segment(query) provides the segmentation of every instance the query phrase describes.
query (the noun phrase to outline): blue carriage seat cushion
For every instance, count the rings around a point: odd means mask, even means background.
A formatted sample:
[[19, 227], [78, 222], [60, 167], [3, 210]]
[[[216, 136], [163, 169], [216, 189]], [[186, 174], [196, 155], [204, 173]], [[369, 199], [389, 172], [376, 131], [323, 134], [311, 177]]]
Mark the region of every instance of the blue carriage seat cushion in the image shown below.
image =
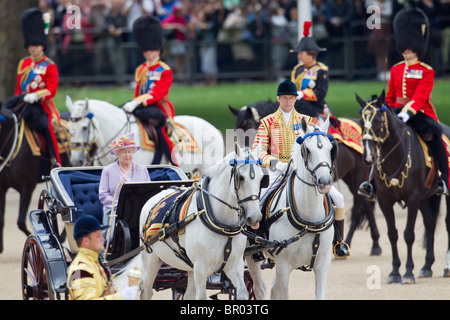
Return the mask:
[[73, 194], [74, 198], [74, 203], [77, 208], [77, 215], [82, 215], [80, 214], [86, 213], [95, 217], [102, 223], [103, 217], [103, 207], [99, 199], [98, 192], [99, 187], [99, 183], [90, 183], [76, 184], [72, 185]]
[[73, 171], [69, 170], [64, 172], [60, 172], [59, 176], [64, 188], [77, 209], [73, 213], [73, 221], [76, 221], [78, 217], [84, 214], [89, 214], [95, 217], [102, 223], [103, 211], [102, 205], [98, 196], [98, 191], [101, 174], [101, 170], [95, 170], [87, 172], [81, 171]]

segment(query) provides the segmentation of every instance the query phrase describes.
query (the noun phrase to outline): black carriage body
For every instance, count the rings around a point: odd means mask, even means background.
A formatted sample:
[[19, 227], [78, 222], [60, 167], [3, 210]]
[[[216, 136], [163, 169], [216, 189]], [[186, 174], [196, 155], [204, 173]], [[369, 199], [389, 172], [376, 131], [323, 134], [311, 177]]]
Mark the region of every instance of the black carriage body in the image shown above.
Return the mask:
[[[77, 218], [83, 214], [91, 214], [102, 222], [103, 211], [98, 196], [98, 187], [103, 167], [74, 167], [72, 168], [57, 168], [52, 170], [49, 179], [51, 186], [41, 192], [38, 210], [32, 210], [29, 214], [29, 220], [34, 233], [28, 237], [24, 247], [22, 262], [22, 283], [24, 299], [53, 299], [68, 298], [66, 289], [67, 269], [71, 259], [75, 256], [77, 250], [73, 235], [73, 226]], [[139, 246], [139, 218], [142, 207], [148, 199], [163, 190], [171, 186], [191, 186], [193, 181], [188, 179], [182, 170], [177, 167], [159, 165], [155, 166], [147, 166], [152, 182], [140, 183], [123, 183], [118, 199], [116, 226], [108, 251], [110, 255], [106, 257], [109, 261], [115, 259]], [[59, 214], [66, 227], [70, 250], [62, 245], [57, 220]]]

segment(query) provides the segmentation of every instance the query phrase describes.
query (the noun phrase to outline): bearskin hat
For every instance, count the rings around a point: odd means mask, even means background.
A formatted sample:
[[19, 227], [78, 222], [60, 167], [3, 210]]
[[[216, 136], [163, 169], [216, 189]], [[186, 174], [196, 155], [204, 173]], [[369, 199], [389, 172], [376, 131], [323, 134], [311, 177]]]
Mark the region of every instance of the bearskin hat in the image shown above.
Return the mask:
[[27, 48], [31, 45], [41, 45], [46, 47], [47, 43], [47, 37], [45, 31], [46, 26], [43, 19], [43, 15], [42, 11], [36, 8], [31, 8], [26, 10], [22, 13], [20, 18], [21, 22], [24, 39], [24, 47]]
[[401, 54], [407, 49], [414, 51], [419, 57], [423, 57], [426, 53], [428, 47], [429, 31], [429, 22], [427, 17], [421, 9], [415, 8], [403, 9], [396, 14], [393, 23], [393, 28], [396, 47], [397, 51]]
[[141, 52], [152, 50], [163, 50], [163, 32], [162, 27], [160, 21], [156, 18], [152, 16], [142, 16], [136, 20], [133, 24], [133, 33], [138, 46]]
[[304, 36], [295, 47], [294, 50], [295, 52], [304, 51], [326, 51], [326, 49], [322, 48], [319, 47], [316, 42], [314, 38], [309, 36], [310, 34], [310, 29], [312, 25], [311, 21], [305, 21], [304, 23], [303, 34]]

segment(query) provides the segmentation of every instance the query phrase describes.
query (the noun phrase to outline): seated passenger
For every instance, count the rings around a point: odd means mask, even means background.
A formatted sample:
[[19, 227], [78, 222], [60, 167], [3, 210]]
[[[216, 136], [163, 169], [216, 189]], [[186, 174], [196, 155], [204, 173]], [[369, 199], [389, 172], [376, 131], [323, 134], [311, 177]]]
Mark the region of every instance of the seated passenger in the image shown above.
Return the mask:
[[[133, 161], [134, 153], [140, 149], [134, 140], [134, 134], [131, 133], [123, 136], [111, 143], [112, 147], [111, 153], [117, 156], [118, 160], [104, 167], [102, 171], [99, 187], [99, 199], [103, 206], [103, 223], [114, 226], [114, 220], [110, 222], [110, 216], [112, 208], [116, 209], [118, 197], [121, 188], [121, 184], [127, 182], [145, 182], [150, 181], [150, 177], [146, 167]], [[113, 198], [116, 194], [116, 199]]]

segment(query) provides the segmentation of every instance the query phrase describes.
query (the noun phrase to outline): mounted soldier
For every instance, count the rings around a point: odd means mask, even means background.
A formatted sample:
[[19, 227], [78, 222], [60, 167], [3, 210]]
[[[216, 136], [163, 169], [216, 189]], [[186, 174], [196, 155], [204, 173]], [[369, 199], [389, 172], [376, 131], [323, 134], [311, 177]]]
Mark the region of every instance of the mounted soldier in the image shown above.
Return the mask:
[[21, 21], [24, 40], [24, 45], [30, 54], [30, 56], [25, 58], [20, 61], [17, 69], [17, 79], [15, 91], [15, 96], [8, 99], [4, 102], [3, 106], [12, 110], [17, 113], [22, 115], [27, 125], [33, 130], [43, 135], [46, 142], [52, 167], [61, 165], [61, 161], [58, 149], [57, 141], [53, 127], [54, 122], [59, 125], [60, 117], [59, 113], [54, 104], [52, 98], [57, 94], [59, 74], [56, 64], [44, 54], [46, 48], [47, 42], [48, 25], [50, 18], [47, 14], [43, 14], [38, 8], [32, 8], [24, 11], [21, 16]]
[[291, 81], [297, 86], [297, 101], [294, 108], [300, 113], [316, 117], [325, 120], [328, 115], [330, 115], [330, 121], [335, 127], [339, 126], [337, 120], [334, 116], [325, 100], [327, 94], [329, 82], [328, 67], [321, 62], [317, 61], [317, 57], [320, 52], [326, 51], [326, 49], [319, 47], [314, 38], [311, 36], [309, 31], [312, 25], [310, 21], [305, 21], [304, 28], [303, 37], [294, 48], [293, 52], [296, 52], [299, 62], [293, 69], [291, 73]]
[[[153, 126], [156, 130], [156, 139], [155, 144], [164, 154], [172, 164], [178, 165], [172, 152], [173, 148], [172, 144], [166, 131], [166, 124], [168, 121], [173, 124], [174, 110], [173, 104], [169, 101], [169, 92], [173, 79], [172, 69], [160, 59], [160, 55], [163, 49], [163, 33], [161, 23], [157, 18], [149, 16], [144, 16], [137, 19], [133, 25], [133, 32], [139, 48], [146, 60], [145, 62], [136, 68], [135, 77], [136, 85], [134, 99], [124, 104], [123, 108], [127, 113], [132, 113], [143, 122], [142, 123], [148, 132], [152, 132]], [[161, 152], [156, 152], [153, 162], [155, 164], [159, 163], [162, 155]]]
[[[389, 107], [394, 108], [400, 119], [412, 127], [422, 138], [426, 143], [435, 160], [436, 165], [439, 172], [439, 181], [435, 191], [438, 195], [443, 194], [448, 196], [448, 155], [445, 143], [442, 139], [442, 132], [436, 112], [431, 100], [431, 94], [434, 84], [434, 71], [432, 67], [420, 60], [427, 52], [429, 36], [429, 20], [422, 10], [415, 8], [402, 10], [394, 17], [394, 34], [397, 51], [402, 55], [404, 60], [398, 63], [391, 68], [388, 90], [385, 100]], [[373, 198], [374, 188], [370, 182], [364, 182], [360, 187], [360, 194]]]

